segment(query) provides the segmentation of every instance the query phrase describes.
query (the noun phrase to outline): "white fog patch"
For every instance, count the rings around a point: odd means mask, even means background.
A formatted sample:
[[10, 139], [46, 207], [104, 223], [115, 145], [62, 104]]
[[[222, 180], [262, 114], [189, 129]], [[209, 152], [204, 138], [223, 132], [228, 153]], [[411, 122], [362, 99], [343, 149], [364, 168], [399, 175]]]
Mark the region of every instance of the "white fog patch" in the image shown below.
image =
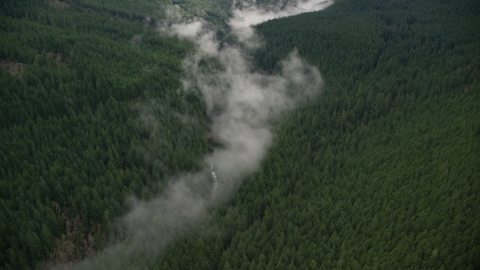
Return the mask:
[[[181, 177], [173, 179], [163, 194], [157, 198], [146, 202], [131, 199], [132, 210], [117, 223], [127, 232], [128, 240], [121, 243], [109, 247], [103, 251], [94, 258], [90, 258], [85, 260], [73, 267], [75, 269], [122, 269], [131, 268], [138, 265], [128, 265], [131, 263], [135, 263], [139, 258], [148, 265], [151, 265], [156, 258], [165, 250], [171, 242], [187, 232], [194, 230], [196, 225], [201, 224], [207, 216], [206, 213], [208, 200], [205, 200], [195, 187], [199, 185], [205, 185], [207, 176], [198, 174], [199, 175], [185, 175]], [[67, 266], [60, 266], [56, 269], [71, 269]]]
[[[179, 37], [180, 38], [189, 40], [194, 42], [197, 46], [200, 51], [207, 54], [214, 55], [217, 53], [218, 43], [215, 39], [215, 32], [213, 28], [207, 26], [203, 20], [199, 19], [192, 20], [190, 19], [185, 22], [177, 23], [165, 22], [157, 27], [160, 33]], [[174, 10], [171, 10], [169, 16], [173, 16], [177, 21], [182, 15], [173, 15]]]
[[[289, 3], [285, 6], [267, 5], [260, 6], [253, 3], [241, 2], [241, 8], [234, 8], [233, 13], [233, 17], [230, 19], [229, 24], [233, 32], [241, 42], [249, 48], [256, 49], [262, 45], [259, 38], [255, 34], [251, 26], [270, 20], [300, 14], [302, 13], [322, 10], [333, 4], [334, 0], [307, 0], [305, 1], [299, 0], [293, 3]], [[236, 6], [236, 2], [234, 2], [234, 6]]]
[[225, 149], [218, 149], [215, 155], [206, 157], [207, 162], [215, 165], [220, 187], [228, 191], [245, 175], [250, 173], [257, 169], [272, 141], [273, 136], [269, 126], [269, 121], [285, 111], [292, 109], [301, 102], [319, 92], [322, 81], [320, 74], [317, 69], [308, 65], [298, 57], [296, 52], [291, 53], [287, 59], [282, 63], [283, 69], [282, 75], [265, 75], [250, 71], [251, 65], [244, 53], [237, 47], [225, 47], [217, 54], [225, 69], [212, 74], [206, 74], [199, 71], [196, 60], [199, 56], [194, 56], [184, 61], [189, 80], [185, 85], [190, 87], [195, 86], [201, 91], [207, 104], [208, 113], [212, 117], [213, 123], [211, 128], [217, 139], [225, 145]]
[[[166, 190], [155, 199], [145, 202], [131, 199], [131, 211], [118, 222], [127, 232], [129, 236], [126, 242], [109, 247], [95, 258], [84, 261], [77, 265], [77, 269], [121, 269], [129, 267], [128, 263], [139, 257], [149, 266], [158, 258], [169, 244], [182, 235], [204, 225], [208, 215], [208, 208], [214, 206], [214, 202], [224, 200], [237, 185], [243, 177], [257, 170], [274, 138], [270, 124], [271, 120], [290, 110], [319, 93], [322, 83], [320, 72], [300, 58], [297, 52], [293, 51], [281, 64], [282, 70], [280, 74], [268, 75], [254, 71], [251, 57], [245, 48], [250, 49], [260, 46], [261, 42], [250, 25], [271, 19], [324, 8], [333, 2], [310, 1], [299, 3], [295, 6], [268, 11], [250, 6], [235, 11], [230, 23], [233, 33], [243, 45], [219, 44], [215, 37], [216, 30], [202, 19], [184, 19], [176, 7], [167, 10], [167, 20], [157, 26], [161, 34], [176, 36], [181, 39], [186, 39], [196, 44], [196, 50], [184, 59], [182, 66], [185, 76], [182, 80], [182, 91], [199, 91], [206, 102], [208, 115], [212, 121], [211, 130], [215, 139], [224, 145], [204, 157], [205, 170], [199, 173], [182, 175], [171, 180]], [[140, 123], [149, 127], [156, 127], [149, 103], [144, 110], [138, 103], [134, 109], [140, 112]], [[211, 61], [216, 64], [208, 66]], [[205, 62], [208, 67], [205, 72]]]
[[235, 29], [252, 26], [269, 20], [300, 14], [302, 13], [322, 10], [333, 4], [333, 0], [309, 0], [305, 1], [299, 0], [295, 4], [282, 7], [274, 6], [258, 6], [254, 4], [247, 4], [243, 8], [233, 10], [233, 17], [230, 21], [230, 25]]

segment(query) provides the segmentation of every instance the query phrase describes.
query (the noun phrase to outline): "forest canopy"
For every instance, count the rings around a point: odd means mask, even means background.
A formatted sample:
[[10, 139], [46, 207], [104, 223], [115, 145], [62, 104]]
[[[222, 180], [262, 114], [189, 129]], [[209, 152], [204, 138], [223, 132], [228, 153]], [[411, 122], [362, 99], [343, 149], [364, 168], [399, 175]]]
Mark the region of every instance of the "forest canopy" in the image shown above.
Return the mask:
[[[192, 232], [179, 236], [161, 255], [151, 260], [140, 257], [125, 264], [124, 269], [341, 269], [403, 268], [420, 269], [480, 269], [480, 200], [480, 95], [480, 5], [477, 1], [411, 0], [340, 0], [326, 10], [266, 22], [254, 27], [265, 45], [253, 53], [254, 69], [273, 75], [280, 70], [281, 61], [293, 50], [321, 71], [325, 82], [323, 93], [275, 123], [276, 138], [259, 170], [244, 179], [229, 199], [209, 211], [211, 218]], [[187, 54], [195, 50], [194, 43], [158, 33], [155, 24], [165, 18], [165, 8], [173, 4], [179, 5], [187, 17], [202, 17], [218, 29], [219, 41], [228, 36], [231, 1], [219, 1], [73, 0], [23, 1], [5, 0], [0, 3], [0, 162], [0, 269], [43, 269], [58, 263], [75, 262], [95, 255], [110, 243], [124, 241], [125, 233], [115, 226], [114, 219], [127, 213], [129, 195], [147, 201], [162, 192], [172, 175], [203, 170], [202, 156], [209, 151], [209, 121], [201, 94], [179, 91], [182, 76], [181, 63]]]

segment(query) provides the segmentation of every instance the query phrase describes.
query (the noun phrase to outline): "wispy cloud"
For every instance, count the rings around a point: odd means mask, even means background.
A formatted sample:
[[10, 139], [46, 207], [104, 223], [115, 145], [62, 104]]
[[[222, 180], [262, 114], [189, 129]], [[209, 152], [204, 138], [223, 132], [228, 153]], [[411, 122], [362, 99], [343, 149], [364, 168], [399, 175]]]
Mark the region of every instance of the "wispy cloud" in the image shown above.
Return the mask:
[[[243, 45], [229, 44], [219, 44], [215, 37], [215, 29], [210, 25], [201, 19], [185, 20], [175, 8], [167, 10], [167, 20], [158, 26], [160, 34], [172, 35], [191, 41], [197, 46], [196, 51], [185, 58], [182, 65], [185, 76], [183, 80], [183, 91], [199, 91], [207, 103], [207, 112], [212, 121], [211, 129], [216, 139], [224, 146], [205, 156], [205, 170], [200, 173], [183, 175], [171, 180], [167, 188], [158, 198], [145, 202], [132, 200], [131, 211], [119, 221], [129, 236], [126, 242], [109, 247], [95, 258], [83, 261], [74, 268], [81, 269], [124, 269], [139, 256], [148, 267], [177, 236], [186, 233], [208, 217], [207, 210], [216, 201], [225, 199], [244, 176], [254, 172], [259, 166], [274, 137], [269, 122], [286, 111], [294, 109], [297, 105], [319, 93], [322, 85], [322, 79], [318, 70], [301, 59], [295, 50], [281, 63], [282, 69], [281, 74], [267, 75], [254, 71], [250, 55], [243, 49], [247, 43], [249, 49], [261, 44], [250, 25], [272, 19], [324, 8], [332, 3], [318, 1], [300, 2], [292, 7], [263, 9], [251, 5], [234, 11], [230, 24], [234, 34]], [[218, 183], [213, 184], [211, 171], [214, 167]], [[142, 115], [141, 122], [147, 119], [150, 124], [154, 119], [147, 115]]]

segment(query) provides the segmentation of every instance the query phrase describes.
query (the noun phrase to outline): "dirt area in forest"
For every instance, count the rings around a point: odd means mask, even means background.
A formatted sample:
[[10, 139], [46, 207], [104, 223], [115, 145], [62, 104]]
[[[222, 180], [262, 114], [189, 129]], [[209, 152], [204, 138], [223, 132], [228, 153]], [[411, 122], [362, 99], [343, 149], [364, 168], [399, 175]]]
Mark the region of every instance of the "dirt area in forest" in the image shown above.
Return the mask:
[[7, 60], [0, 60], [0, 67], [6, 70], [13, 75], [14, 75], [20, 78], [23, 76], [24, 68], [25, 64], [19, 62], [15, 62]]
[[54, 0], [49, 0], [49, 3], [54, 6], [57, 7], [68, 7], [69, 5], [70, 4], [66, 1]]
[[63, 55], [59, 53], [49, 52], [48, 51], [47, 56], [55, 60], [55, 62], [59, 65], [65, 66], [67, 65], [66, 60], [63, 56]]
[[[100, 223], [91, 224], [91, 227], [88, 233], [86, 233], [86, 228], [79, 215], [71, 219], [70, 209], [61, 206], [56, 202], [52, 202], [53, 207], [58, 217], [61, 221], [64, 227], [64, 232], [60, 238], [55, 238], [53, 251], [50, 255], [48, 260], [41, 263], [48, 268], [56, 265], [63, 264], [66, 268], [73, 263], [77, 262], [86, 257], [90, 257], [96, 254], [98, 248], [106, 242], [107, 235], [103, 231]], [[97, 233], [99, 239], [95, 239], [95, 233]]]

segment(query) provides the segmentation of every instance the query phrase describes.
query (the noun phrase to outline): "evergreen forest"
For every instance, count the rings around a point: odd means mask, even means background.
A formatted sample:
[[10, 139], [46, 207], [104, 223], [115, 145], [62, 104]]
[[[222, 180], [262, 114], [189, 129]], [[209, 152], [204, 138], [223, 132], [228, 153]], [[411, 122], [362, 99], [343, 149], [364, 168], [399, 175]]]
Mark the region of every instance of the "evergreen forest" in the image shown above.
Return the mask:
[[[275, 139], [259, 169], [240, 183], [228, 199], [209, 209], [209, 218], [190, 232], [178, 236], [163, 252], [153, 259], [137, 258], [122, 263], [125, 269], [480, 269], [480, 2], [473, 0], [338, 0], [325, 10], [273, 20], [254, 26], [264, 45], [252, 53], [255, 69], [268, 74], [279, 73], [281, 61], [293, 50], [322, 73], [324, 84], [321, 94], [274, 122]], [[113, 243], [125, 241], [126, 234], [115, 225], [115, 220], [129, 212], [129, 198], [152, 199], [164, 190], [170, 178], [184, 172], [197, 172], [204, 169], [203, 156], [210, 151], [209, 121], [204, 100], [200, 93], [179, 91], [182, 84], [182, 60], [196, 48], [190, 41], [159, 33], [158, 28], [170, 6], [178, 5], [186, 17], [201, 17], [217, 28], [217, 39], [222, 40], [228, 37], [231, 1], [75, 0], [2, 0], [0, 8], [0, 269], [47, 269], [58, 264], [73, 263], [92, 257]]]

